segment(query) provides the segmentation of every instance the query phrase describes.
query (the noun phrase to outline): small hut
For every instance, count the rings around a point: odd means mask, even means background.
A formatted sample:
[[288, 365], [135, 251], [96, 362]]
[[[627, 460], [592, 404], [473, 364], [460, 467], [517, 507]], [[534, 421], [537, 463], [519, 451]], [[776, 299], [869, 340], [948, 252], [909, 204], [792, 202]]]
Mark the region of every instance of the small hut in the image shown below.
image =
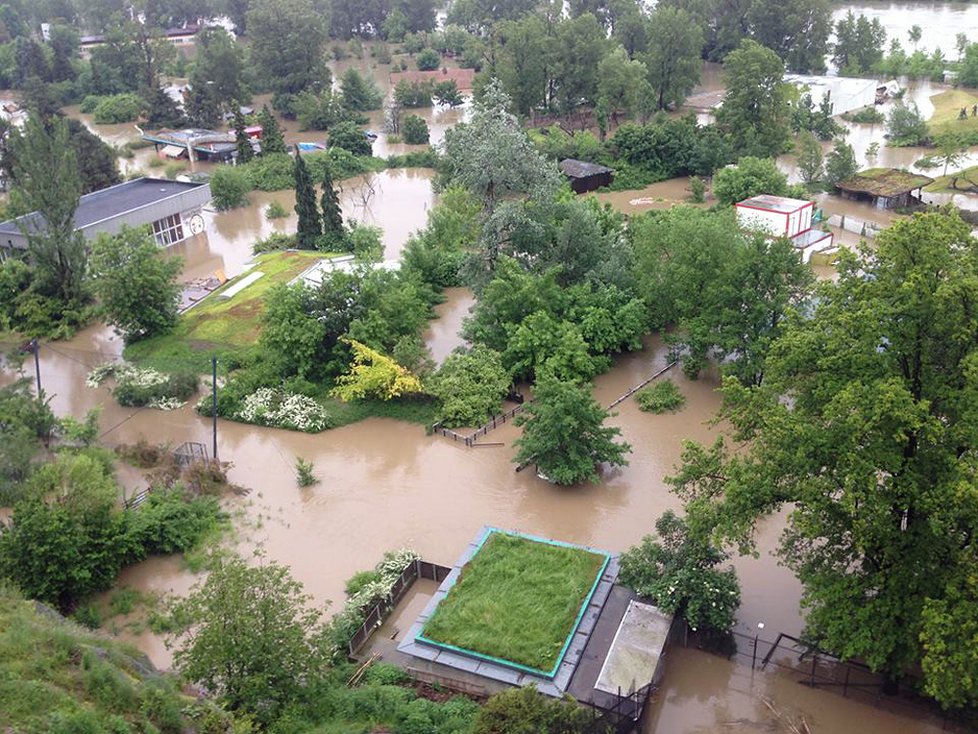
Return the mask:
[[897, 169], [885, 168], [876, 168], [863, 171], [850, 179], [835, 184], [843, 197], [857, 200], [868, 201], [878, 208], [888, 209], [914, 206], [921, 203], [921, 189], [934, 181], [930, 177]]
[[605, 186], [610, 186], [613, 179], [613, 169], [597, 164], [573, 159], [566, 159], [559, 162], [560, 171], [569, 179], [572, 190], [578, 194], [589, 192]]

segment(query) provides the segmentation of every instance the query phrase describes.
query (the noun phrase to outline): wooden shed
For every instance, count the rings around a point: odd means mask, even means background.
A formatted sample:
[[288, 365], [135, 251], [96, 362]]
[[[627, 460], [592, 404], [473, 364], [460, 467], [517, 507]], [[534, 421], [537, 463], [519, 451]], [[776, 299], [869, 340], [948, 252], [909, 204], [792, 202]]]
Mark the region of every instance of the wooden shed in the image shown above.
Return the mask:
[[613, 179], [613, 169], [597, 164], [573, 159], [566, 159], [559, 162], [560, 171], [569, 179], [572, 190], [578, 194], [589, 192], [605, 186], [610, 186]]
[[842, 196], [858, 200], [869, 201], [878, 208], [896, 208], [913, 206], [921, 202], [921, 189], [934, 181], [931, 177], [891, 168], [875, 168], [862, 171], [850, 179], [840, 182], [836, 185]]

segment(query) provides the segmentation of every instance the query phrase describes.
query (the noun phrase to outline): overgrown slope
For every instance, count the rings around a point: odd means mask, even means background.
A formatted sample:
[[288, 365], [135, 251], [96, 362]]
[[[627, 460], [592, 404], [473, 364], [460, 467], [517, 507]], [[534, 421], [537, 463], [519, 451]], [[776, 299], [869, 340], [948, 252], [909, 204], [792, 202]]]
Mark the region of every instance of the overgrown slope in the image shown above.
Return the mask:
[[125, 734], [129, 732], [227, 732], [231, 723], [230, 716], [209, 703], [183, 694], [174, 679], [155, 670], [147, 658], [128, 646], [88, 631], [41, 604], [24, 600], [19, 593], [0, 586], [0, 727], [6, 732], [56, 734], [83, 732], [87, 734]]

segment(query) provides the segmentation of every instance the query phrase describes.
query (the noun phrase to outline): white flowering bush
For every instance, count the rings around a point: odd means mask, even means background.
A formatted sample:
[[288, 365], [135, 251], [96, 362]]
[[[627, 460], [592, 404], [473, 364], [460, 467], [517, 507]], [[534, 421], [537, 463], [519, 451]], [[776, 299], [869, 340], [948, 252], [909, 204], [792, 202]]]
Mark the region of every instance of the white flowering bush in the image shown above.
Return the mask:
[[[239, 421], [259, 425], [315, 433], [329, 428], [332, 424], [332, 419], [327, 410], [314, 399], [303, 395], [262, 387], [241, 399], [239, 406], [229, 417]], [[209, 398], [203, 398], [198, 405], [198, 412], [210, 409]]]
[[120, 362], [103, 364], [91, 371], [86, 378], [86, 385], [93, 388], [98, 386], [108, 378], [112, 378], [116, 381], [111, 393], [121, 405], [129, 407], [150, 407], [165, 410], [172, 410], [182, 407], [198, 388], [197, 376], [185, 374], [167, 374], [151, 369], [140, 368], [129, 363]]
[[731, 630], [735, 622], [735, 614], [740, 604], [740, 586], [733, 568], [718, 568], [728, 556], [713, 546], [708, 540], [692, 536], [685, 521], [668, 510], [656, 522], [657, 536], [646, 536], [640, 545], [630, 549], [621, 556], [619, 581], [651, 601], [666, 613], [681, 615], [693, 631], [703, 628], [723, 633]]

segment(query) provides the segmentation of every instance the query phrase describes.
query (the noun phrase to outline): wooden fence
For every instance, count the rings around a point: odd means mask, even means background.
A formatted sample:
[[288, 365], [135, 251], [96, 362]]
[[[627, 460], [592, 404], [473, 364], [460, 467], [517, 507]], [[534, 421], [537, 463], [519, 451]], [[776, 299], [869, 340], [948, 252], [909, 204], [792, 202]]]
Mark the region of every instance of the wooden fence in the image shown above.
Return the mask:
[[368, 611], [363, 623], [352, 636], [348, 644], [348, 656], [353, 658], [366, 643], [376, 630], [390, 614], [418, 578], [433, 580], [439, 583], [445, 579], [451, 571], [451, 568], [417, 559], [406, 567], [395, 581], [390, 591], [386, 596], [376, 600]]
[[490, 420], [478, 428], [471, 434], [465, 435], [444, 427], [439, 423], [434, 424], [432, 428], [433, 432], [451, 439], [456, 442], [460, 442], [469, 447], [474, 446], [478, 438], [485, 435], [490, 431], [502, 425], [524, 410], [525, 404], [520, 404], [510, 410], [498, 415], [493, 416]]

